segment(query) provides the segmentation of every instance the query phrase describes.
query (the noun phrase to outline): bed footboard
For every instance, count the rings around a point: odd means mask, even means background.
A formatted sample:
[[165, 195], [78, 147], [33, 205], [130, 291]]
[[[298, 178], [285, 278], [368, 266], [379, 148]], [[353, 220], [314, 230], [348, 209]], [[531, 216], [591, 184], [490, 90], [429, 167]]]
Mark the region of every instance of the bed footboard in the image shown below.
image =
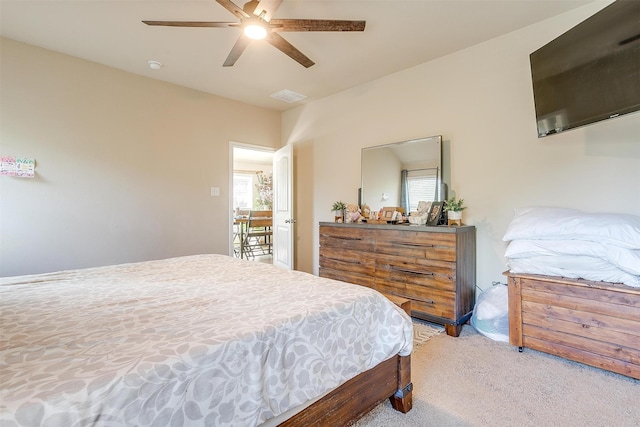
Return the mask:
[[384, 400], [389, 398], [393, 407], [401, 412], [405, 413], [412, 409], [412, 389], [410, 356], [400, 356], [396, 355], [373, 368], [355, 377], [296, 415], [280, 424], [280, 426], [348, 426], [364, 415]]
[[509, 304], [509, 328], [510, 344], [516, 346], [521, 350], [526, 347], [631, 377], [640, 380], [640, 302], [640, 289], [623, 285], [547, 276], [504, 273], [508, 278]]

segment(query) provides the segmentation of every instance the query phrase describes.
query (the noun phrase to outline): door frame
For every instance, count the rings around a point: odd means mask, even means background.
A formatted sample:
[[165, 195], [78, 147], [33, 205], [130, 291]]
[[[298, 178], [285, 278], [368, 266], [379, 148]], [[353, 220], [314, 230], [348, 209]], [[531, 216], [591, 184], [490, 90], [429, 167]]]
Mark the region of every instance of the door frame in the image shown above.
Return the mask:
[[231, 141], [229, 143], [229, 197], [228, 206], [232, 209], [228, 209], [228, 255], [233, 257], [234, 244], [233, 243], [233, 225], [234, 221], [233, 212], [233, 186], [234, 164], [235, 161], [234, 156], [234, 148], [240, 148], [257, 151], [268, 152], [275, 155], [276, 149], [270, 147]]

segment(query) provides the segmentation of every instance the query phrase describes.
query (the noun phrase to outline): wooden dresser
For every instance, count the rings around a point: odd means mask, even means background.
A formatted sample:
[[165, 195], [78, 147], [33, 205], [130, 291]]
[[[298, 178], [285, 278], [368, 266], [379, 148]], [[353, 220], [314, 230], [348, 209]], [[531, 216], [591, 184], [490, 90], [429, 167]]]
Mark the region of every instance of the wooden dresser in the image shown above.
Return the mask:
[[434, 227], [399, 225], [350, 224], [322, 222], [320, 226], [320, 243], [319, 272], [320, 276], [371, 287], [385, 294], [409, 299], [411, 303], [411, 313], [414, 317], [445, 325], [448, 336], [459, 336], [462, 326], [471, 316], [475, 301], [476, 269], [476, 231], [474, 226], [449, 227], [445, 226]]

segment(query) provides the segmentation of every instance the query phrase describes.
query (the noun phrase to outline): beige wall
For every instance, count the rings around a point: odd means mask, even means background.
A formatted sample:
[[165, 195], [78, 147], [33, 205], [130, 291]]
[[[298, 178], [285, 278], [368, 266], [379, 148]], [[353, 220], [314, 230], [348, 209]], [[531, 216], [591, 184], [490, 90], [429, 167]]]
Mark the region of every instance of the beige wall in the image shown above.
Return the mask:
[[[36, 177], [31, 180], [0, 176], [0, 276], [24, 274], [200, 253], [228, 253], [229, 219], [229, 140], [277, 148], [280, 144], [280, 113], [267, 110], [116, 70], [108, 67], [8, 40], [1, 39], [1, 58], [1, 154], [36, 158]], [[221, 188], [220, 198], [209, 195], [213, 186]]]
[[318, 256], [318, 221], [332, 221], [331, 205], [333, 201], [355, 202], [360, 181], [360, 151], [363, 147], [441, 134], [447, 148], [445, 163], [452, 169], [444, 172], [452, 189], [466, 201], [464, 222], [477, 226], [477, 285], [482, 289], [490, 288], [492, 281], [506, 282], [501, 273], [506, 269], [503, 236], [514, 208], [532, 205], [562, 206], [592, 211], [624, 212], [640, 215], [640, 113], [634, 114], [541, 139], [536, 138], [535, 118], [528, 54], [595, 12], [606, 4], [599, 2], [476, 46], [283, 113], [283, 142], [297, 145], [297, 168], [309, 171], [304, 180], [297, 183], [298, 213], [304, 212], [305, 222], [298, 222], [298, 233], [306, 238], [298, 241], [297, 255], [299, 269], [317, 272]]
[[[336, 200], [356, 203], [360, 177], [360, 148], [433, 135], [444, 135], [445, 179], [468, 204], [464, 221], [478, 228], [478, 285], [485, 289], [505, 271], [503, 234], [515, 207], [530, 205], [568, 206], [591, 211], [602, 210], [640, 214], [640, 113], [537, 140], [536, 135], [528, 54], [604, 6], [599, 2], [505, 36], [283, 113], [280, 124], [280, 114], [131, 74], [1, 38], [0, 154], [37, 158], [36, 179], [0, 178], [0, 275], [22, 274], [206, 252], [228, 253], [229, 140], [277, 148], [282, 143], [295, 143], [296, 219], [297, 269], [317, 273], [318, 222], [332, 220], [331, 204]], [[221, 187], [221, 197], [210, 197], [211, 186]]]

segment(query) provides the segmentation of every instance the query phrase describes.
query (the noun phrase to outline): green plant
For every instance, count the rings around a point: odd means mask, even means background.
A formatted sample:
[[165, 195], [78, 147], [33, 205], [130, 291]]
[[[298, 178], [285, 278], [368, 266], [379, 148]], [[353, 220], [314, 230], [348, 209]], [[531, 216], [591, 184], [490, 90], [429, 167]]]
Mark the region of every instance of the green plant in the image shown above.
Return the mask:
[[464, 206], [464, 199], [458, 199], [454, 196], [449, 199], [445, 201], [445, 209], [448, 211], [460, 212], [466, 208], [466, 206]]
[[337, 201], [333, 203], [332, 207], [332, 211], [342, 211], [346, 210], [346, 205], [344, 202], [340, 201]]

